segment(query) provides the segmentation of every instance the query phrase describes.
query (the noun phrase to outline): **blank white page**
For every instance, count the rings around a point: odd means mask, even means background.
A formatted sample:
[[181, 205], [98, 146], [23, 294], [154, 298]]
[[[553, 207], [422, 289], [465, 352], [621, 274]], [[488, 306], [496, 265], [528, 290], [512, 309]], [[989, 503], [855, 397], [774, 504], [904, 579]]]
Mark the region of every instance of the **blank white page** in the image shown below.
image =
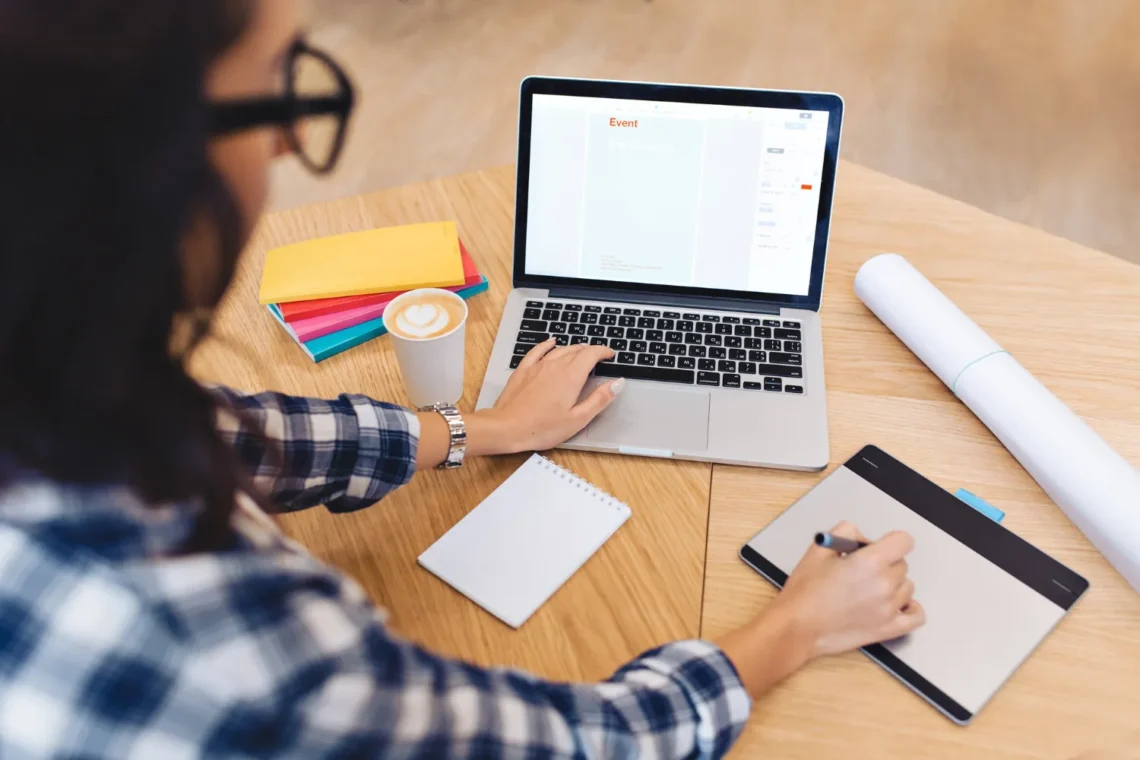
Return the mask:
[[613, 535], [631, 514], [629, 507], [536, 453], [498, 488], [418, 558], [421, 565], [510, 626], [518, 628]]

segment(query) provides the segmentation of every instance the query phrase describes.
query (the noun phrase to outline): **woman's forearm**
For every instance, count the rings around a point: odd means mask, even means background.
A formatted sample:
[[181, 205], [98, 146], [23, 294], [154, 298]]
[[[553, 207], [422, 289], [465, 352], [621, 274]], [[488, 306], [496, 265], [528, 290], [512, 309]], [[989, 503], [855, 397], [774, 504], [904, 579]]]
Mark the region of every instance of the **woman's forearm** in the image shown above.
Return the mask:
[[[507, 428], [491, 410], [462, 413], [467, 429], [467, 445], [466, 458], [506, 453], [517, 450], [511, 443]], [[435, 467], [445, 460], [449, 452], [450, 438], [448, 426], [442, 415], [433, 411], [417, 412], [420, 425], [420, 437], [416, 460], [417, 470]]]

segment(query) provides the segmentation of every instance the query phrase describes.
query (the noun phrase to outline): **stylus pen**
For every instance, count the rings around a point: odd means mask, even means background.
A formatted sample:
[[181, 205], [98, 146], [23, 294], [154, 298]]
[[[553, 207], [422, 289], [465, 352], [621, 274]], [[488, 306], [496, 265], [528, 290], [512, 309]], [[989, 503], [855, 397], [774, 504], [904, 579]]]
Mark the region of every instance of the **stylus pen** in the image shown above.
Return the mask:
[[866, 542], [859, 541], [839, 536], [824, 532], [815, 533], [814, 543], [818, 546], [832, 550], [842, 554], [848, 554], [868, 545]]

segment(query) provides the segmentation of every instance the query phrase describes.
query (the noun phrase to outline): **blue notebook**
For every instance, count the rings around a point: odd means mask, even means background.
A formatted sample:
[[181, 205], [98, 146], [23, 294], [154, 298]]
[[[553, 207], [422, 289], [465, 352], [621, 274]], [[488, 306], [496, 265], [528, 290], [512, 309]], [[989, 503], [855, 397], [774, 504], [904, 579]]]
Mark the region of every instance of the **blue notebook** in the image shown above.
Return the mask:
[[[354, 326], [322, 336], [306, 342], [298, 341], [275, 304], [269, 304], [266, 308], [313, 361], [318, 362], [385, 334], [387, 331], [381, 318], [366, 321]], [[489, 284], [485, 275], [478, 284], [455, 292], [466, 300], [473, 296], [488, 290]]]

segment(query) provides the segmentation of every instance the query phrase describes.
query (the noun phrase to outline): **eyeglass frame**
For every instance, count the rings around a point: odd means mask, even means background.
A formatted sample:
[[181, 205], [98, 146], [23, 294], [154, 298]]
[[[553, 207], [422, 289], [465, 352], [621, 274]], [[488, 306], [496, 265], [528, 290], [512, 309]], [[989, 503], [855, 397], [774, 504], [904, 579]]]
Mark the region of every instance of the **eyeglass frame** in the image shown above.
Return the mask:
[[[283, 128], [286, 144], [310, 172], [320, 175], [332, 171], [338, 163], [344, 145], [348, 122], [355, 104], [355, 90], [345, 70], [328, 54], [299, 39], [292, 44], [287, 54], [288, 77], [286, 93], [279, 95], [217, 101], [208, 105], [209, 132], [212, 136], [219, 137], [258, 127], [275, 126]], [[334, 115], [338, 118], [337, 133], [328, 160], [322, 165], [315, 164], [305, 153], [295, 129], [296, 122], [306, 117]], [[296, 92], [296, 74], [294, 67], [297, 60], [303, 54], [311, 55], [325, 64], [335, 77], [339, 90], [338, 94], [326, 96], [298, 96]]]

